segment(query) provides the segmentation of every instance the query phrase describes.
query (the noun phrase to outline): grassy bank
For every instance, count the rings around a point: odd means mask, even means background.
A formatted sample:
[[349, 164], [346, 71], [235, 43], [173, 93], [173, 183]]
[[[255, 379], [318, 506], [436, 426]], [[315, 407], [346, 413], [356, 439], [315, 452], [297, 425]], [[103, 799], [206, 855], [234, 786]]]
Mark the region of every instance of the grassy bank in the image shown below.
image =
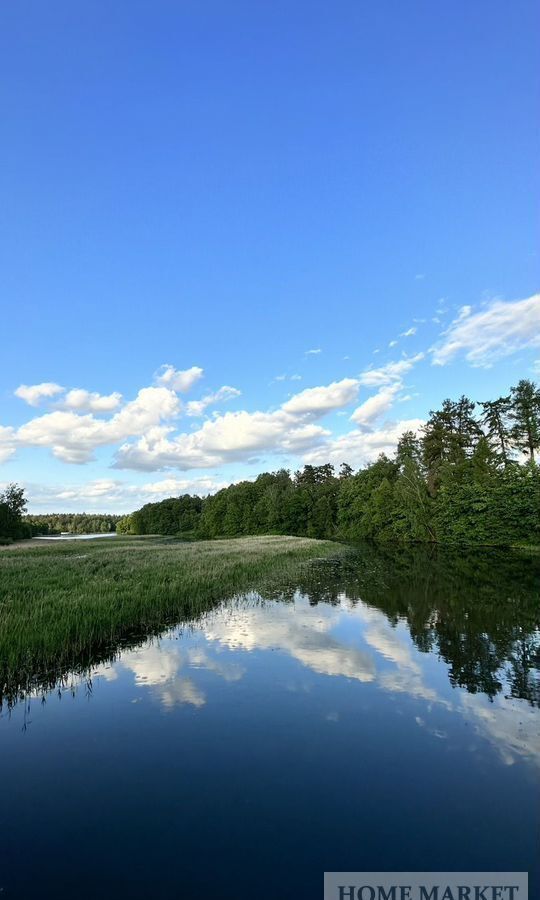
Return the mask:
[[84, 671], [115, 652], [119, 645], [132, 643], [179, 621], [193, 619], [222, 599], [250, 589], [269, 588], [301, 571], [312, 559], [340, 554], [344, 550], [333, 543], [303, 538], [268, 536], [227, 540], [184, 543], [165, 538], [137, 538], [129, 537], [99, 540], [47, 543], [1, 552], [0, 557], [0, 700], [14, 700], [33, 686], [53, 685], [67, 670]]

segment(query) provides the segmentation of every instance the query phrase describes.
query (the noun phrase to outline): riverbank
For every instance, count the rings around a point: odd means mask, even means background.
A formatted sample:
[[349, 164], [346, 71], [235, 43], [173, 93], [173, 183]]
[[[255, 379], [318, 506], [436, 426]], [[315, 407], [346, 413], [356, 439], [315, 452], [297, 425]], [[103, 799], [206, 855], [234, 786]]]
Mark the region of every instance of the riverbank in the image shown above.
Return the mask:
[[111, 654], [121, 642], [137, 640], [181, 620], [188, 621], [220, 601], [237, 593], [277, 584], [317, 558], [326, 558], [346, 552], [345, 548], [330, 542], [304, 538], [272, 536], [186, 543], [169, 538], [118, 537], [114, 540], [43, 542], [24, 542], [26, 547], [8, 547], [0, 561], [0, 694], [4, 696], [25, 690], [35, 681], [41, 684], [55, 680], [66, 670], [84, 670], [98, 659]]

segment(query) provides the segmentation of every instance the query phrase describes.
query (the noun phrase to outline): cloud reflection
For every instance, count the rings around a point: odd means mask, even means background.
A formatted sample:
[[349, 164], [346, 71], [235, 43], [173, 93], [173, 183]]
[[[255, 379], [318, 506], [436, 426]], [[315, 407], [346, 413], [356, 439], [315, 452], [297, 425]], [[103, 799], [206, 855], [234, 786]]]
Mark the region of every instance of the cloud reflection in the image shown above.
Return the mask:
[[461, 688], [450, 688], [446, 678], [435, 686], [431, 672], [439, 672], [444, 663], [440, 661], [437, 670], [431, 668], [432, 655], [417, 651], [405, 626], [393, 627], [383, 613], [362, 603], [352, 604], [344, 594], [337, 605], [322, 603], [310, 605], [308, 598], [298, 593], [293, 603], [278, 601], [263, 602], [256, 595], [224, 606], [201, 620], [190, 633], [173, 632], [167, 639], [150, 641], [139, 649], [128, 653], [104, 676], [111, 679], [118, 667], [132, 673], [136, 687], [147, 687], [165, 709], [186, 704], [200, 709], [207, 702], [202, 673], [209, 673], [232, 685], [245, 675], [251, 653], [276, 651], [285, 654], [318, 675], [343, 678], [374, 686], [392, 695], [409, 697], [427, 704], [420, 717], [413, 712], [417, 724], [438, 740], [445, 737], [444, 729], [425, 721], [435, 707], [464, 718], [472, 724], [476, 732], [491, 742], [507, 765], [519, 757], [526, 757], [540, 765], [540, 739], [537, 712], [524, 701], [497, 696], [493, 702], [483, 693], [472, 694]]

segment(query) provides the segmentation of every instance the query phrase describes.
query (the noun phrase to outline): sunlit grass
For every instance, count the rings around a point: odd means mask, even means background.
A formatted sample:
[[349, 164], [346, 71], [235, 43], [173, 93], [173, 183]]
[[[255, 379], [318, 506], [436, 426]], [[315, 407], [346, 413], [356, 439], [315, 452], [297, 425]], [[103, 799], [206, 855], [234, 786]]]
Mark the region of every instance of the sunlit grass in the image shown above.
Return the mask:
[[191, 620], [223, 599], [240, 592], [272, 586], [300, 571], [313, 559], [340, 554], [340, 547], [329, 542], [282, 536], [269, 536], [226, 540], [183, 543], [173, 539], [120, 537], [112, 539], [50, 543], [24, 549], [4, 550], [0, 555], [0, 699], [14, 700], [35, 685], [52, 684], [68, 670], [84, 671], [98, 660], [111, 655], [120, 644], [132, 642], [182, 620]]

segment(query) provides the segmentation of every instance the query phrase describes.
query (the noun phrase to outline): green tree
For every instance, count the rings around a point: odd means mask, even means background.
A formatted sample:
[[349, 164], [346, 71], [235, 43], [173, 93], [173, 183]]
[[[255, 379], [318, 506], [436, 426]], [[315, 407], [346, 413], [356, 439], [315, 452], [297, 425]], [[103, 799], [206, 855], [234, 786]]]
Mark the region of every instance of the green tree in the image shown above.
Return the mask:
[[485, 401], [481, 403], [483, 411], [482, 422], [486, 432], [486, 437], [495, 456], [506, 468], [510, 460], [511, 438], [508, 417], [511, 406], [510, 396], [503, 396], [493, 401]]
[[422, 450], [420, 442], [416, 434], [411, 429], [404, 432], [398, 442], [396, 454], [396, 461], [400, 467], [409, 459], [420, 465], [422, 458]]
[[535, 458], [535, 452], [540, 445], [540, 392], [534, 382], [522, 378], [517, 385], [511, 388], [511, 404], [509, 416], [512, 422], [511, 434], [514, 445], [533, 462]]
[[395, 495], [401, 516], [402, 537], [406, 540], [419, 541], [435, 541], [436, 535], [432, 523], [433, 502], [429, 494], [426, 483], [416, 459], [410, 455], [405, 455], [400, 467], [400, 473], [397, 479], [395, 490]]
[[26, 510], [27, 506], [27, 501], [25, 497], [24, 489], [14, 483], [9, 483], [1, 494], [0, 492], [0, 503], [3, 503], [7, 505], [13, 515], [20, 518]]
[[436, 496], [446, 469], [450, 469], [453, 476], [459, 477], [464, 463], [474, 450], [476, 443], [482, 434], [480, 427], [473, 414], [476, 405], [463, 394], [458, 401], [444, 400], [441, 410], [431, 411], [429, 420], [424, 427], [422, 445], [423, 461], [427, 471], [428, 486], [432, 496]]
[[[9, 483], [0, 495], [0, 537], [16, 540], [26, 536], [25, 529], [22, 519], [22, 516], [26, 509], [27, 503], [23, 488], [14, 483]], [[31, 530], [27, 535], [31, 537]]]

